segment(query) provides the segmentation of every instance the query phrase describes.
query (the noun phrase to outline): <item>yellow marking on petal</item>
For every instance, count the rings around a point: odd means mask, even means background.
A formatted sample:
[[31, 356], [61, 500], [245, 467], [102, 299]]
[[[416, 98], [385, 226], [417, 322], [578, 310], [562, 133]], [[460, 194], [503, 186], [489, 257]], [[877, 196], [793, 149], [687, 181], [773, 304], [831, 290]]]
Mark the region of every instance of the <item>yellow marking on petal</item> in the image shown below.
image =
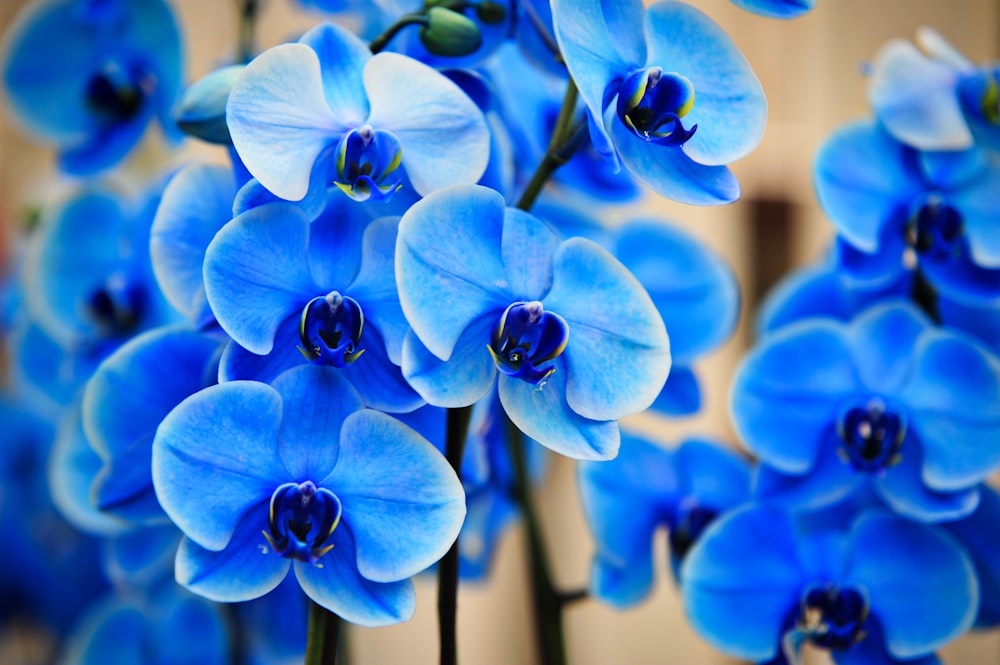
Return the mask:
[[981, 109], [983, 114], [990, 123], [995, 125], [1000, 124], [1000, 85], [995, 78], [991, 78], [983, 95], [981, 101]]

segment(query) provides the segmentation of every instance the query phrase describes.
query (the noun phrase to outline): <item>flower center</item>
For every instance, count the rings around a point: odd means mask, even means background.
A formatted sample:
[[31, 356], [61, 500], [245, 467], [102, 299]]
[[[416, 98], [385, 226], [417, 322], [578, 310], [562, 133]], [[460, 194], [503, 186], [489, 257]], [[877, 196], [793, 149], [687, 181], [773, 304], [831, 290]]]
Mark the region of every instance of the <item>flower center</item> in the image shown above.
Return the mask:
[[963, 234], [963, 226], [961, 214], [938, 194], [932, 193], [918, 200], [915, 205], [907, 226], [907, 244], [923, 257], [938, 259], [946, 259], [958, 250]]
[[906, 423], [903, 417], [887, 408], [883, 402], [877, 398], [870, 400], [865, 406], [854, 406], [845, 410], [839, 419], [837, 424], [838, 432], [843, 444], [838, 451], [845, 462], [850, 462], [856, 470], [864, 472], [876, 472], [884, 470], [898, 463], [901, 458], [900, 452], [906, 433]]
[[843, 650], [850, 649], [859, 643], [867, 634], [866, 623], [869, 613], [868, 601], [862, 593], [851, 587], [842, 588], [832, 584], [807, 589], [801, 599], [796, 628], [814, 645], [828, 649]]
[[131, 280], [123, 272], [116, 272], [111, 275], [86, 298], [85, 309], [102, 336], [109, 337], [127, 336], [138, 327], [147, 309], [146, 294], [142, 286]]
[[276, 555], [318, 565], [320, 559], [335, 546], [326, 543], [339, 524], [342, 512], [341, 503], [336, 495], [324, 488], [317, 488], [313, 482], [306, 481], [300, 484], [292, 482], [281, 485], [272, 494], [269, 512], [268, 529], [262, 533]]
[[336, 291], [332, 291], [326, 295], [314, 298], [305, 305], [300, 318], [299, 333], [301, 344], [298, 348], [307, 359], [317, 364], [343, 368], [357, 360], [365, 350], [359, 347], [364, 321], [363, 311], [357, 301]]
[[718, 515], [717, 511], [711, 508], [699, 505], [693, 502], [682, 502], [678, 507], [669, 531], [670, 554], [678, 560], [684, 558], [701, 534]]
[[387, 177], [399, 167], [402, 156], [400, 144], [394, 135], [386, 131], [373, 129], [369, 124], [346, 133], [338, 143], [335, 154], [335, 173], [332, 183], [353, 199], [358, 201], [387, 199], [402, 187], [401, 180], [397, 179], [387, 184], [383, 184]]
[[568, 343], [569, 329], [565, 320], [557, 314], [545, 311], [540, 301], [512, 303], [502, 314], [491, 336], [491, 342], [488, 348], [498, 369], [505, 374], [533, 383], [540, 388], [555, 370], [554, 366], [542, 367], [543, 363], [554, 359], [562, 353]]
[[694, 87], [688, 79], [676, 73], [664, 73], [660, 67], [650, 67], [633, 73], [626, 78], [619, 91], [617, 109], [619, 119], [638, 137], [658, 145], [679, 146], [689, 140], [698, 128], [696, 124], [688, 130], [683, 127], [681, 120], [693, 107], [695, 96]]
[[124, 123], [134, 118], [140, 111], [147, 97], [152, 94], [155, 83], [150, 75], [138, 75], [114, 61], [106, 61], [88, 82], [85, 91], [85, 104], [101, 123], [112, 125]]

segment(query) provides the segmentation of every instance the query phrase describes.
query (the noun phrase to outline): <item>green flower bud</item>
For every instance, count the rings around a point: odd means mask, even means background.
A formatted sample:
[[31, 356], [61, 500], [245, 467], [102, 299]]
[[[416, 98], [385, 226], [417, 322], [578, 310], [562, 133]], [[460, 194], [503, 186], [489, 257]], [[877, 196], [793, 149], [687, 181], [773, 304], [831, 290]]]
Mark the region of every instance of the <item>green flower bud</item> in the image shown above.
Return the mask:
[[221, 144], [232, 144], [226, 120], [226, 107], [230, 90], [244, 70], [244, 65], [233, 65], [216, 70], [193, 84], [185, 91], [174, 113], [176, 123], [185, 133], [210, 143]]
[[419, 30], [420, 41], [429, 52], [437, 56], [456, 57], [468, 55], [476, 51], [482, 45], [482, 36], [476, 23], [463, 15], [454, 11], [440, 7], [432, 7], [426, 12], [427, 24]]

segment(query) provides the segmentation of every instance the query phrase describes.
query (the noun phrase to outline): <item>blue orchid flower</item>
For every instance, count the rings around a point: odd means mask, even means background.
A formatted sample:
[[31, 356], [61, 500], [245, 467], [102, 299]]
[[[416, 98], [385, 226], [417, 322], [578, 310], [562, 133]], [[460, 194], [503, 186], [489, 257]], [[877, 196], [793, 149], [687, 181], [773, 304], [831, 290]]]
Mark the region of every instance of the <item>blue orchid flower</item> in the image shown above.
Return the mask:
[[489, 133], [481, 112], [461, 90], [442, 75], [415, 60], [391, 52], [373, 55], [361, 40], [343, 28], [325, 23], [307, 32], [297, 44], [283, 44], [266, 51], [249, 64], [229, 95], [227, 118], [233, 144], [250, 173], [274, 194], [289, 201], [301, 201], [310, 191], [311, 175], [315, 192], [336, 186], [354, 199], [382, 198], [399, 189], [398, 167], [403, 167], [416, 192], [422, 195], [449, 184], [476, 182], [485, 170], [489, 154]]
[[594, 0], [553, 0], [552, 7], [556, 36], [566, 64], [589, 111], [591, 137], [597, 150], [608, 156], [616, 154], [632, 173], [662, 196], [683, 202], [702, 205], [727, 203], [739, 198], [739, 184], [725, 165], [748, 154], [760, 140], [765, 122], [766, 104], [761, 85], [745, 59], [722, 29], [698, 10], [679, 2], [661, 1], [644, 10], [641, 0], [627, 0], [611, 3]]
[[950, 299], [964, 304], [995, 302], [1000, 294], [1000, 236], [996, 219], [1000, 218], [1000, 201], [995, 194], [1000, 188], [1000, 160], [989, 152], [976, 149], [960, 152], [919, 152], [900, 143], [876, 125], [860, 121], [840, 129], [823, 145], [815, 163], [815, 180], [819, 199], [843, 240], [838, 244], [838, 261], [845, 272], [858, 281], [884, 285], [898, 280], [901, 273], [917, 265], [935, 289]]
[[978, 483], [1000, 466], [1000, 361], [983, 346], [961, 333], [934, 326], [908, 303], [891, 302], [875, 306], [847, 325], [825, 319], [804, 320], [773, 333], [746, 357], [738, 371], [730, 400], [734, 423], [749, 448], [761, 458], [756, 490], [759, 496], [809, 510], [827, 505], [870, 487], [895, 511], [921, 521], [953, 520], [971, 514], [980, 498]]
[[499, 379], [499, 397], [506, 413], [522, 432], [558, 453], [581, 459], [614, 458], [620, 441], [616, 419], [648, 408], [662, 387], [670, 366], [669, 342], [661, 319], [648, 295], [630, 273], [607, 252], [592, 242], [579, 238], [563, 241], [542, 222], [524, 211], [505, 208], [503, 197], [490, 189], [472, 186], [449, 188], [433, 194], [414, 205], [401, 220], [396, 251], [396, 272], [401, 306], [412, 328], [403, 345], [403, 372], [409, 383], [432, 405], [450, 407], [469, 406], [485, 396]]
[[697, 357], [716, 347], [732, 334], [737, 322], [739, 310], [739, 292], [735, 277], [725, 261], [691, 237], [661, 221], [644, 219], [629, 222], [619, 229], [613, 253], [646, 289], [670, 332], [673, 365], [665, 386], [652, 405], [653, 409], [671, 415], [689, 415], [701, 409], [701, 390], [691, 365]]
[[779, 662], [783, 651], [789, 654], [788, 662], [798, 662], [797, 654], [804, 643], [827, 650], [838, 665], [936, 662], [933, 652], [971, 627], [979, 601], [975, 572], [965, 551], [940, 528], [912, 522], [880, 510], [863, 511], [846, 530], [809, 527], [808, 520], [798, 520], [769, 506], [749, 506], [729, 514], [711, 526], [689, 554], [681, 570], [682, 593], [688, 619], [700, 635], [723, 652], [756, 662]]
[[387, 415], [363, 408], [364, 402], [346, 379], [333, 368], [309, 365], [288, 370], [270, 385], [251, 381], [232, 381], [205, 389], [182, 402], [164, 420], [157, 431], [153, 449], [153, 478], [157, 496], [168, 515], [185, 534], [176, 559], [176, 578], [180, 584], [210, 599], [228, 603], [260, 597], [275, 588], [286, 576], [293, 562], [297, 581], [311, 599], [350, 622], [374, 627], [409, 619], [414, 609], [414, 589], [408, 578], [437, 561], [456, 539], [466, 511], [461, 485], [443, 456], [416, 432]]
[[676, 574], [682, 561], [705, 529], [721, 514], [748, 500], [750, 493], [750, 475], [747, 463], [718, 444], [693, 439], [684, 442], [674, 450], [668, 450], [639, 437], [625, 434], [621, 451], [617, 459], [607, 462], [584, 462], [579, 465], [579, 486], [584, 512], [597, 545], [590, 582], [591, 591], [603, 601], [621, 609], [642, 601], [651, 591], [654, 579], [653, 538], [661, 525], [668, 529], [672, 570]]
[[868, 94], [869, 101], [879, 121], [894, 138], [919, 150], [940, 151], [966, 150], [975, 144], [995, 150], [1000, 148], [1000, 69], [995, 64], [977, 66], [934, 30], [924, 27], [917, 31], [917, 45], [901, 40], [892, 40], [879, 51], [871, 64]]
[[221, 380], [254, 379], [267, 382], [286, 369], [308, 362], [339, 368], [363, 396], [368, 406], [391, 412], [408, 412], [423, 404], [423, 399], [405, 382], [400, 367], [404, 337], [409, 327], [399, 305], [393, 268], [397, 223], [393, 217], [370, 221], [371, 206], [360, 206], [346, 197], [334, 196], [324, 214], [312, 223], [301, 209], [290, 203], [273, 203], [247, 210], [225, 225], [217, 234], [205, 253], [204, 274], [208, 300], [220, 325], [233, 339], [220, 361]]
[[981, 498], [977, 509], [966, 518], [952, 522], [943, 525], [967, 551], [975, 567], [980, 589], [980, 605], [975, 624], [975, 628], [991, 628], [1000, 624], [1000, 559], [996, 556], [1000, 548], [1000, 495], [995, 488], [984, 485], [981, 489]]
[[121, 160], [140, 140], [151, 118], [157, 117], [166, 130], [172, 127], [169, 113], [181, 86], [182, 56], [179, 29], [169, 5], [161, 0], [44, 0], [24, 9], [10, 26], [1, 55], [3, 82], [13, 113], [28, 131], [59, 149], [61, 169], [71, 174], [88, 175], [107, 168]]
[[738, 7], [769, 18], [790, 19], [798, 17], [812, 10], [815, 6], [816, 0], [730, 0]]

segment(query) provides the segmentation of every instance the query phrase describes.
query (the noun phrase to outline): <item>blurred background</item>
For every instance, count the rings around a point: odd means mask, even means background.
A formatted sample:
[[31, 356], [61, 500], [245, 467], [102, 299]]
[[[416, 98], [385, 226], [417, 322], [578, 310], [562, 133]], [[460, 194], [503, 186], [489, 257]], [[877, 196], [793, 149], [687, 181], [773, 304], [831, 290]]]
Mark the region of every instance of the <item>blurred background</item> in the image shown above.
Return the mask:
[[[816, 203], [811, 175], [814, 151], [837, 126], [868, 114], [863, 66], [890, 38], [912, 39], [918, 26], [933, 26], [975, 62], [1000, 58], [1000, 0], [818, 0], [816, 10], [790, 23], [762, 18], [738, 9], [727, 0], [690, 0], [724, 28], [755, 68], [768, 97], [769, 113], [764, 139], [756, 151], [733, 167], [743, 187], [743, 199], [723, 208], [694, 208], [649, 197], [637, 206], [612, 211], [604, 220], [613, 224], [644, 213], [665, 217], [697, 236], [725, 257], [737, 274], [743, 298], [740, 326], [731, 340], [696, 366], [706, 391], [703, 411], [694, 418], [671, 420], [640, 416], [624, 425], [668, 444], [699, 433], [737, 445], [727, 415], [728, 387], [739, 359], [753, 342], [753, 318], [763, 292], [791, 268], [819, 258], [833, 232]], [[646, 603], [620, 613], [591, 600], [572, 605], [565, 613], [570, 662], [579, 664], [670, 665], [733, 663], [701, 641], [688, 627], [667, 569], [666, 538], [660, 536], [656, 590]], [[529, 664], [534, 661], [522, 533], [516, 528], [501, 541], [491, 579], [482, 585], [462, 585], [459, 598], [460, 661], [472, 665]], [[0, 113], [0, 267], [6, 259], [13, 232], [53, 192], [73, 185], [56, 174], [54, 153], [33, 145]], [[541, 498], [543, 528], [553, 557], [556, 580], [563, 588], [579, 588], [587, 584], [593, 547], [579, 507], [573, 463], [562, 458], [553, 464]], [[435, 592], [433, 578], [418, 580], [417, 616], [408, 624], [376, 630], [351, 629], [349, 639], [354, 663], [437, 663]], [[172, 0], [185, 35], [190, 83], [226, 62], [236, 48], [237, 16], [234, 0]], [[294, 0], [265, 0], [258, 30], [258, 48], [262, 49], [293, 38], [325, 17], [300, 9]], [[122, 168], [139, 181], [154, 176], [165, 159], [177, 166], [195, 159], [225, 161], [224, 153], [202, 145], [186, 145], [171, 155], [159, 136], [147, 136], [147, 144]], [[1000, 665], [1000, 634], [972, 634], [943, 650], [946, 665]], [[24, 1], [0, 0], [0, 32], [4, 31]], [[16, 650], [0, 649], [0, 663], [16, 663]], [[809, 664], [829, 663], [821, 653], [809, 653]]]

